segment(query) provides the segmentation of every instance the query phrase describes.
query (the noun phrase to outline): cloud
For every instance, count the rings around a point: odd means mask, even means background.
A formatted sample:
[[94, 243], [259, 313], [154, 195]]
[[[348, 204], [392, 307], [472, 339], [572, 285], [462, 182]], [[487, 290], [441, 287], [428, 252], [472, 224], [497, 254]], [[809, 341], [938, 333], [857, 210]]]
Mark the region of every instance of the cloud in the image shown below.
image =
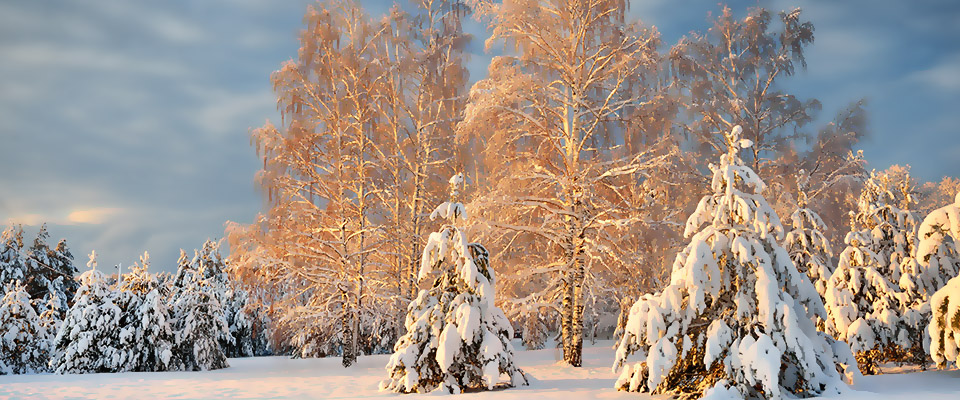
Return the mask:
[[38, 226], [45, 223], [55, 225], [99, 225], [109, 222], [126, 211], [125, 209], [117, 207], [83, 207], [85, 208], [61, 209], [47, 209], [42, 212], [13, 213], [8, 219], [8, 223], [17, 225], [32, 226]]
[[943, 59], [939, 62], [929, 68], [914, 72], [906, 78], [910, 81], [917, 82], [925, 85], [934, 90], [949, 93], [955, 93], [960, 92], [960, 53], [955, 53]]
[[816, 40], [807, 52], [807, 61], [810, 66], [810, 74], [818, 78], [831, 79], [846, 79], [853, 75], [877, 69], [877, 60], [883, 57], [885, 49], [883, 45], [883, 35], [866, 29], [853, 29], [837, 26], [827, 25], [822, 28], [818, 26], [815, 34]]
[[122, 212], [123, 210], [119, 208], [92, 208], [90, 209], [80, 209], [70, 212], [65, 221], [72, 224], [102, 224], [110, 218]]
[[9, 65], [14, 65], [21, 70], [30, 70], [48, 68], [60, 70], [75, 69], [95, 70], [113, 73], [128, 73], [143, 74], [167, 77], [181, 77], [187, 70], [184, 66], [161, 59], [146, 59], [105, 49], [99, 49], [95, 47], [81, 47], [63, 44], [55, 44], [39, 42], [25, 42], [11, 45], [0, 46], [0, 52], [4, 53], [5, 61]]
[[203, 132], [218, 136], [237, 136], [244, 133], [253, 124], [260, 124], [265, 120], [267, 115], [276, 108], [276, 97], [271, 90], [265, 88], [261, 90], [245, 93], [233, 91], [211, 90], [204, 88], [204, 90], [194, 90], [194, 94], [201, 105], [196, 109], [189, 110], [187, 118], [191, 119]]

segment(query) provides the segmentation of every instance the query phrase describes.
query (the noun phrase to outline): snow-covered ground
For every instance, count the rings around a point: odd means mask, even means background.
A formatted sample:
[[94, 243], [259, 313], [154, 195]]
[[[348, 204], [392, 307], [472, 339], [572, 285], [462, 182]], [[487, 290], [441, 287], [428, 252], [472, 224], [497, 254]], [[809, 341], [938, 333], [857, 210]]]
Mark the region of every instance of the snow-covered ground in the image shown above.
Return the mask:
[[[281, 357], [230, 359], [231, 368], [207, 372], [130, 373], [83, 375], [26, 375], [0, 376], [0, 399], [72, 399], [81, 398], [104, 399], [200, 399], [223, 398], [258, 399], [352, 399], [385, 398], [413, 399], [436, 395], [401, 395], [377, 392], [378, 382], [386, 376], [384, 369], [388, 356], [360, 357], [358, 365], [348, 370], [341, 367], [338, 358], [297, 360]], [[533, 378], [530, 386], [490, 392], [468, 393], [456, 398], [477, 400], [482, 399], [647, 399], [651, 396], [614, 391], [615, 376], [610, 369], [613, 358], [612, 342], [602, 341], [584, 350], [584, 368], [571, 368], [558, 363], [559, 352], [555, 350], [521, 351], [518, 355], [518, 364]], [[882, 399], [960, 399], [960, 370], [935, 371], [896, 373], [867, 377], [855, 387], [856, 392], [847, 393], [841, 398]]]

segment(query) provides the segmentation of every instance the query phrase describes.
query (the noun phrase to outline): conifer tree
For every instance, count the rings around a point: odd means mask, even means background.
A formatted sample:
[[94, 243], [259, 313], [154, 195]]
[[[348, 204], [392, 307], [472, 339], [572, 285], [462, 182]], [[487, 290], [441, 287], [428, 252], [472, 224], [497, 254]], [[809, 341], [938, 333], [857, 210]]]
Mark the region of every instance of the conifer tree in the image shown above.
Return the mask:
[[960, 277], [957, 272], [960, 268], [960, 214], [960, 193], [957, 192], [954, 203], [933, 211], [925, 218], [919, 229], [919, 240], [916, 257], [921, 267], [918, 272], [917, 281], [924, 290], [937, 290], [932, 294], [929, 304], [932, 315], [926, 331], [930, 338], [929, 353], [938, 368], [944, 368], [951, 364], [960, 366]]
[[25, 260], [22, 253], [23, 247], [23, 231], [21, 226], [16, 227], [12, 226], [4, 230], [0, 237], [0, 286], [5, 288], [5, 284], [17, 281], [25, 282], [29, 276]]
[[[59, 278], [62, 277], [63, 298], [67, 300], [72, 299], [79, 285], [74, 276], [79, 272], [74, 263], [74, 257], [67, 244], [66, 239], [61, 239], [53, 251], [50, 257], [51, 266]], [[63, 303], [63, 309], [65, 312], [67, 304]]]
[[916, 248], [916, 255], [917, 269], [910, 276], [911, 287], [915, 287], [916, 292], [930, 295], [945, 286], [947, 282], [960, 273], [960, 193], [958, 193], [953, 204], [949, 204], [933, 211], [924, 219], [918, 230], [918, 244]]
[[952, 279], [932, 296], [930, 304], [932, 311], [932, 317], [927, 329], [928, 333], [931, 338], [929, 353], [938, 368], [945, 368], [951, 364], [955, 366], [960, 366], [960, 275]]
[[221, 305], [217, 297], [213, 292], [215, 288], [206, 277], [206, 264], [200, 263], [198, 269], [177, 274], [184, 286], [176, 293], [174, 308], [176, 323], [176, 345], [173, 353], [174, 363], [179, 369], [190, 370], [211, 370], [229, 367], [226, 356], [219, 342], [220, 337], [229, 337], [229, 332]]
[[6, 284], [0, 304], [0, 375], [35, 373], [46, 371], [48, 355], [49, 338], [40, 318], [34, 309], [28, 292], [22, 283], [15, 281]]
[[792, 229], [786, 236], [783, 246], [787, 251], [799, 271], [807, 274], [821, 296], [825, 293], [826, 284], [834, 269], [831, 260], [833, 256], [829, 242], [824, 233], [827, 227], [817, 213], [807, 207], [807, 200], [806, 185], [809, 178], [805, 171], [801, 170], [798, 174], [798, 191], [797, 208], [791, 216]]
[[450, 178], [451, 199], [437, 207], [430, 216], [432, 221], [438, 217], [447, 221], [438, 232], [431, 233], [422, 255], [418, 277], [422, 281], [433, 278], [433, 283], [429, 289], [422, 290], [414, 301], [410, 303], [405, 323], [407, 333], [398, 340], [394, 353], [387, 365], [388, 378], [381, 383], [381, 390], [409, 393], [441, 390], [456, 394], [465, 389], [492, 388], [498, 384], [501, 373], [510, 377], [510, 386], [527, 383], [526, 377], [513, 361], [512, 327], [501, 310], [495, 306], [495, 274], [489, 263], [488, 252], [482, 245], [470, 242], [461, 227], [467, 216], [465, 208], [458, 200], [459, 190], [465, 182], [461, 173]]
[[846, 247], [839, 257], [838, 266], [829, 279], [824, 297], [827, 313], [825, 330], [838, 339], [847, 341], [856, 355], [861, 370], [866, 374], [880, 373], [879, 364], [890, 361], [915, 363], [925, 365], [925, 336], [923, 330], [929, 318], [929, 309], [925, 306], [927, 298], [920, 296], [912, 279], [917, 265], [913, 258], [916, 242], [917, 215], [909, 207], [916, 202], [908, 174], [894, 168], [884, 173], [872, 172], [858, 200], [858, 209], [851, 213], [851, 229], [845, 238]]
[[46, 355], [43, 363], [44, 371], [49, 371], [49, 361], [52, 356], [54, 341], [63, 322], [63, 317], [69, 309], [61, 309], [58, 300], [50, 298], [42, 309], [39, 316], [40, 320], [40, 325], [43, 331], [43, 336], [46, 341]]
[[123, 311], [121, 322], [121, 347], [129, 354], [128, 358], [129, 362], [123, 366], [122, 370], [133, 371], [164, 371], [179, 368], [171, 363], [173, 349], [175, 344], [175, 338], [172, 328], [173, 319], [171, 309], [167, 304], [166, 289], [159, 284], [157, 277], [149, 272], [149, 253], [144, 252], [139, 261], [129, 268], [129, 272], [124, 275], [115, 295], [116, 301]]
[[249, 297], [246, 291], [229, 282], [225, 282], [228, 286], [223, 292], [223, 310], [225, 314], [225, 320], [228, 327], [229, 338], [221, 338], [220, 343], [227, 357], [251, 357], [261, 352], [254, 327], [256, 314], [249, 303]]
[[174, 347], [176, 343], [176, 338], [172, 326], [172, 311], [167, 303], [167, 299], [158, 288], [154, 288], [145, 294], [141, 302], [138, 312], [140, 318], [137, 330], [137, 342], [141, 346], [134, 359], [138, 371], [162, 371], [173, 370], [178, 367], [172, 363]]
[[89, 270], [80, 275], [80, 287], [53, 343], [53, 353], [50, 364], [55, 373], [75, 373], [112, 372], [128, 361], [119, 347], [119, 333], [117, 329], [123, 312], [112, 300], [112, 293], [103, 273], [97, 269], [96, 253], [92, 251], [87, 265]]
[[32, 244], [26, 251], [26, 269], [28, 272], [28, 278], [24, 281], [32, 298], [40, 298], [49, 297], [45, 294], [53, 289], [53, 282], [55, 273], [50, 266], [51, 263], [50, 256], [52, 252], [47, 243], [49, 236], [49, 232], [47, 231], [46, 224], [42, 224]]
[[[779, 218], [761, 194], [765, 183], [739, 158], [740, 149], [750, 147], [753, 142], [741, 138], [741, 128], [735, 127], [726, 136], [727, 149], [718, 166], [712, 165], [712, 194], [703, 197], [686, 224], [685, 234], [691, 241], [675, 258], [669, 286], [657, 293], [644, 295], [631, 308], [623, 337], [619, 343], [614, 370], [623, 369], [615, 387], [623, 390], [696, 396], [722, 393], [741, 398], [773, 398], [838, 393], [842, 384], [842, 372], [852, 377], [859, 373], [846, 345], [815, 329], [812, 319], [825, 313], [821, 300], [809, 278], [797, 269], [786, 250], [776, 240], [784, 235]], [[640, 360], [631, 365], [628, 360], [632, 354]]]

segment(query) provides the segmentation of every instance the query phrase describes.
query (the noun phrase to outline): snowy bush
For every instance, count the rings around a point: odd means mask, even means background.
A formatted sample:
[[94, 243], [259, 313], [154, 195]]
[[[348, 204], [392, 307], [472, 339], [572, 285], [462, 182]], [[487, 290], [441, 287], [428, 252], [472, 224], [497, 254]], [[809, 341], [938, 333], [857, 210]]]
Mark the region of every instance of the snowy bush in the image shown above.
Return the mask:
[[[784, 234], [779, 218], [761, 194], [764, 184], [739, 156], [740, 147], [750, 147], [752, 142], [739, 138], [742, 131], [738, 125], [727, 136], [728, 153], [721, 156], [720, 166], [711, 165], [713, 194], [704, 196], [687, 222], [685, 234], [691, 241], [675, 258], [669, 285], [659, 293], [643, 295], [632, 306], [623, 336], [618, 347], [614, 371], [622, 370], [615, 387], [622, 390], [695, 396], [722, 393], [747, 398], [772, 398], [837, 393], [843, 389], [843, 372], [851, 379], [859, 373], [848, 347], [816, 329], [812, 318], [825, 315], [821, 299], [807, 276], [797, 270], [786, 250], [776, 242]], [[628, 359], [632, 356], [638, 360], [633, 364]]]
[[419, 280], [434, 279], [431, 288], [420, 291], [416, 299], [409, 305], [405, 323], [407, 333], [400, 338], [387, 365], [389, 378], [380, 383], [381, 390], [407, 393], [440, 390], [457, 393], [465, 389], [483, 388], [491, 389], [499, 383], [501, 373], [510, 377], [510, 385], [526, 384], [527, 380], [522, 371], [514, 364], [512, 343], [513, 329], [501, 310], [495, 306], [495, 274], [489, 263], [487, 249], [476, 243], [469, 243], [465, 232], [459, 227], [467, 217], [464, 205], [456, 201], [458, 189], [463, 183], [463, 176], [459, 174], [450, 179], [452, 200], [439, 205], [431, 215], [431, 219], [443, 218], [448, 221], [439, 231], [430, 234], [422, 255], [419, 273]]
[[5, 284], [5, 293], [0, 301], [0, 375], [34, 373], [46, 371], [48, 344], [47, 330], [31, 304], [30, 297], [24, 285], [18, 281]]

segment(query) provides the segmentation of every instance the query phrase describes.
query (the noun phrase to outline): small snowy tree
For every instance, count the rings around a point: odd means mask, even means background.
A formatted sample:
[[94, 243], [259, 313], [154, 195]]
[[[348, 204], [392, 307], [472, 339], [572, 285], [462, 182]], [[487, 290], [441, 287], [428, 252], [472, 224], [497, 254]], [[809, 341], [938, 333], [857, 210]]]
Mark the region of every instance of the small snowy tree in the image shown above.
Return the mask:
[[175, 365], [184, 370], [212, 370], [228, 367], [226, 356], [219, 342], [219, 337], [230, 336], [221, 304], [213, 292], [213, 287], [205, 276], [205, 265], [200, 263], [200, 268], [192, 272], [184, 273], [181, 281], [185, 285], [177, 292], [174, 306], [176, 322], [176, 347], [174, 351]]
[[829, 279], [824, 297], [827, 314], [824, 330], [838, 339], [848, 342], [864, 374], [879, 374], [878, 364], [889, 357], [894, 345], [909, 346], [907, 332], [902, 324], [902, 320], [899, 308], [905, 296], [879, 270], [882, 262], [878, 255], [870, 250], [865, 244], [870, 242], [870, 237], [856, 231], [848, 233], [845, 239], [847, 246], [840, 255], [838, 267]]
[[24, 285], [18, 281], [5, 284], [5, 293], [0, 301], [0, 375], [34, 373], [46, 371], [48, 340], [47, 332], [31, 303], [30, 297]]
[[934, 294], [931, 299], [932, 317], [928, 329], [928, 333], [931, 337], [930, 354], [938, 368], [945, 368], [951, 363], [956, 366], [960, 365], [960, 277], [954, 277], [946, 285]]
[[68, 307], [67, 300], [72, 299], [77, 290], [79, 285], [77, 281], [74, 277], [78, 272], [77, 268], [74, 264], [74, 257], [67, 244], [65, 239], [61, 239], [53, 250], [49, 258], [51, 268], [58, 278], [62, 278], [62, 291], [56, 294], [61, 297], [57, 300], [61, 300], [61, 306], [64, 312]]
[[8, 283], [16, 281], [25, 282], [29, 274], [26, 268], [26, 262], [22, 254], [23, 244], [23, 232], [22, 227], [16, 227], [11, 226], [5, 230], [0, 235], [0, 288], [3, 288]]
[[156, 276], [149, 273], [149, 254], [145, 251], [138, 264], [134, 264], [124, 276], [116, 296], [123, 311], [121, 322], [121, 345], [129, 355], [129, 362], [121, 369], [128, 371], [163, 371], [177, 368], [171, 362], [175, 339], [172, 328], [172, 314], [165, 295], [165, 288], [160, 285]]
[[879, 364], [887, 361], [908, 362], [925, 365], [925, 339], [924, 328], [929, 317], [929, 309], [926, 304], [927, 297], [918, 292], [915, 279], [916, 263], [913, 257], [916, 241], [917, 215], [909, 208], [915, 203], [913, 186], [905, 169], [894, 167], [883, 173], [872, 172], [859, 198], [857, 211], [851, 213], [851, 230], [845, 237], [846, 249], [840, 254], [837, 268], [830, 278], [824, 296], [828, 317], [824, 327], [827, 332], [849, 343], [864, 373], [871, 374], [880, 373]]
[[924, 220], [919, 229], [919, 240], [916, 257], [921, 267], [918, 274], [918, 283], [927, 290], [937, 289], [930, 299], [930, 308], [932, 315], [927, 330], [930, 337], [929, 353], [938, 367], [943, 368], [949, 364], [960, 365], [960, 279], [957, 275], [960, 267], [960, 193], [957, 193], [954, 203], [933, 211]]
[[140, 318], [139, 311], [141, 303], [140, 294], [132, 291], [119, 289], [111, 292], [110, 301], [120, 309], [120, 317], [117, 324], [114, 328], [117, 333], [117, 342], [115, 348], [116, 355], [115, 362], [108, 364], [107, 370], [114, 372], [124, 372], [137, 370], [138, 366], [136, 362], [138, 355], [144, 349], [143, 344], [138, 339], [140, 335]]
[[143, 297], [138, 312], [140, 318], [136, 342], [141, 344], [140, 351], [137, 352], [135, 360], [138, 371], [162, 371], [175, 369], [175, 365], [171, 363], [176, 339], [171, 326], [172, 322], [171, 311], [166, 302], [166, 297], [155, 287]]
[[229, 340], [221, 338], [220, 343], [228, 357], [250, 357], [269, 353], [269, 345], [266, 340], [269, 332], [269, 324], [260, 310], [252, 303], [248, 292], [230, 280], [224, 282], [227, 287], [223, 292], [223, 309], [229, 333]]
[[958, 193], [954, 203], [932, 211], [923, 221], [918, 230], [918, 237], [919, 241], [916, 252], [917, 270], [912, 281], [916, 283], [917, 291], [922, 293], [931, 294], [944, 287], [949, 280], [960, 273], [960, 193]]
[[[44, 331], [44, 335], [48, 343], [47, 342], [48, 354], [51, 349], [54, 340], [63, 322], [62, 317], [66, 312], [66, 309], [60, 309], [60, 304], [54, 299], [48, 299], [47, 303], [40, 313], [40, 324]], [[44, 368], [48, 367], [49, 355], [48, 356], [44, 363]]]
[[117, 366], [126, 362], [118, 348], [119, 340], [118, 326], [120, 322], [122, 311], [112, 300], [112, 293], [102, 272], [97, 270], [96, 254], [92, 251], [88, 265], [90, 269], [80, 276], [81, 285], [74, 299], [74, 304], [68, 312], [53, 342], [53, 353], [50, 363], [51, 368], [57, 373], [113, 372]]
[[791, 216], [792, 230], [787, 234], [783, 244], [798, 270], [807, 274], [819, 293], [823, 295], [826, 289], [826, 283], [833, 271], [833, 267], [830, 261], [833, 256], [829, 242], [824, 233], [826, 225], [817, 213], [807, 207], [807, 198], [806, 187], [809, 177], [802, 169], [798, 175], [798, 191], [797, 208]]
[[52, 252], [47, 243], [49, 236], [46, 226], [46, 224], [42, 224], [31, 246], [27, 249], [25, 254], [26, 268], [28, 272], [28, 278], [24, 281], [32, 298], [40, 298], [47, 297], [46, 292], [54, 289], [53, 282], [55, 273], [50, 266], [50, 256]]
[[409, 393], [441, 390], [458, 393], [465, 389], [482, 388], [491, 389], [498, 384], [501, 373], [510, 376], [510, 386], [528, 383], [523, 373], [514, 363], [511, 340], [513, 335], [512, 327], [501, 310], [495, 306], [495, 273], [489, 265], [488, 251], [478, 243], [469, 243], [465, 232], [459, 227], [467, 217], [465, 207], [457, 201], [458, 191], [465, 181], [461, 173], [450, 178], [451, 200], [440, 205], [430, 215], [431, 219], [443, 218], [448, 221], [439, 231], [430, 234], [421, 259], [418, 280], [435, 279], [430, 289], [422, 290], [409, 307], [405, 322], [407, 333], [398, 340], [394, 353], [387, 365], [388, 378], [381, 383], [381, 390]]
[[[745, 398], [771, 398], [837, 393], [843, 385], [841, 371], [851, 378], [859, 373], [847, 346], [816, 330], [812, 318], [824, 315], [822, 301], [807, 276], [797, 270], [786, 250], [776, 242], [784, 234], [779, 218], [761, 194], [765, 184], [739, 157], [740, 148], [750, 147], [753, 142], [741, 138], [741, 128], [735, 127], [726, 137], [728, 150], [717, 167], [713, 165], [712, 194], [704, 196], [687, 222], [685, 232], [691, 242], [676, 256], [669, 286], [659, 293], [643, 295], [631, 308], [624, 334], [618, 347], [614, 371], [623, 370], [616, 384], [617, 389], [694, 396], [721, 392]], [[628, 357], [635, 353], [639, 361], [628, 366]]]

